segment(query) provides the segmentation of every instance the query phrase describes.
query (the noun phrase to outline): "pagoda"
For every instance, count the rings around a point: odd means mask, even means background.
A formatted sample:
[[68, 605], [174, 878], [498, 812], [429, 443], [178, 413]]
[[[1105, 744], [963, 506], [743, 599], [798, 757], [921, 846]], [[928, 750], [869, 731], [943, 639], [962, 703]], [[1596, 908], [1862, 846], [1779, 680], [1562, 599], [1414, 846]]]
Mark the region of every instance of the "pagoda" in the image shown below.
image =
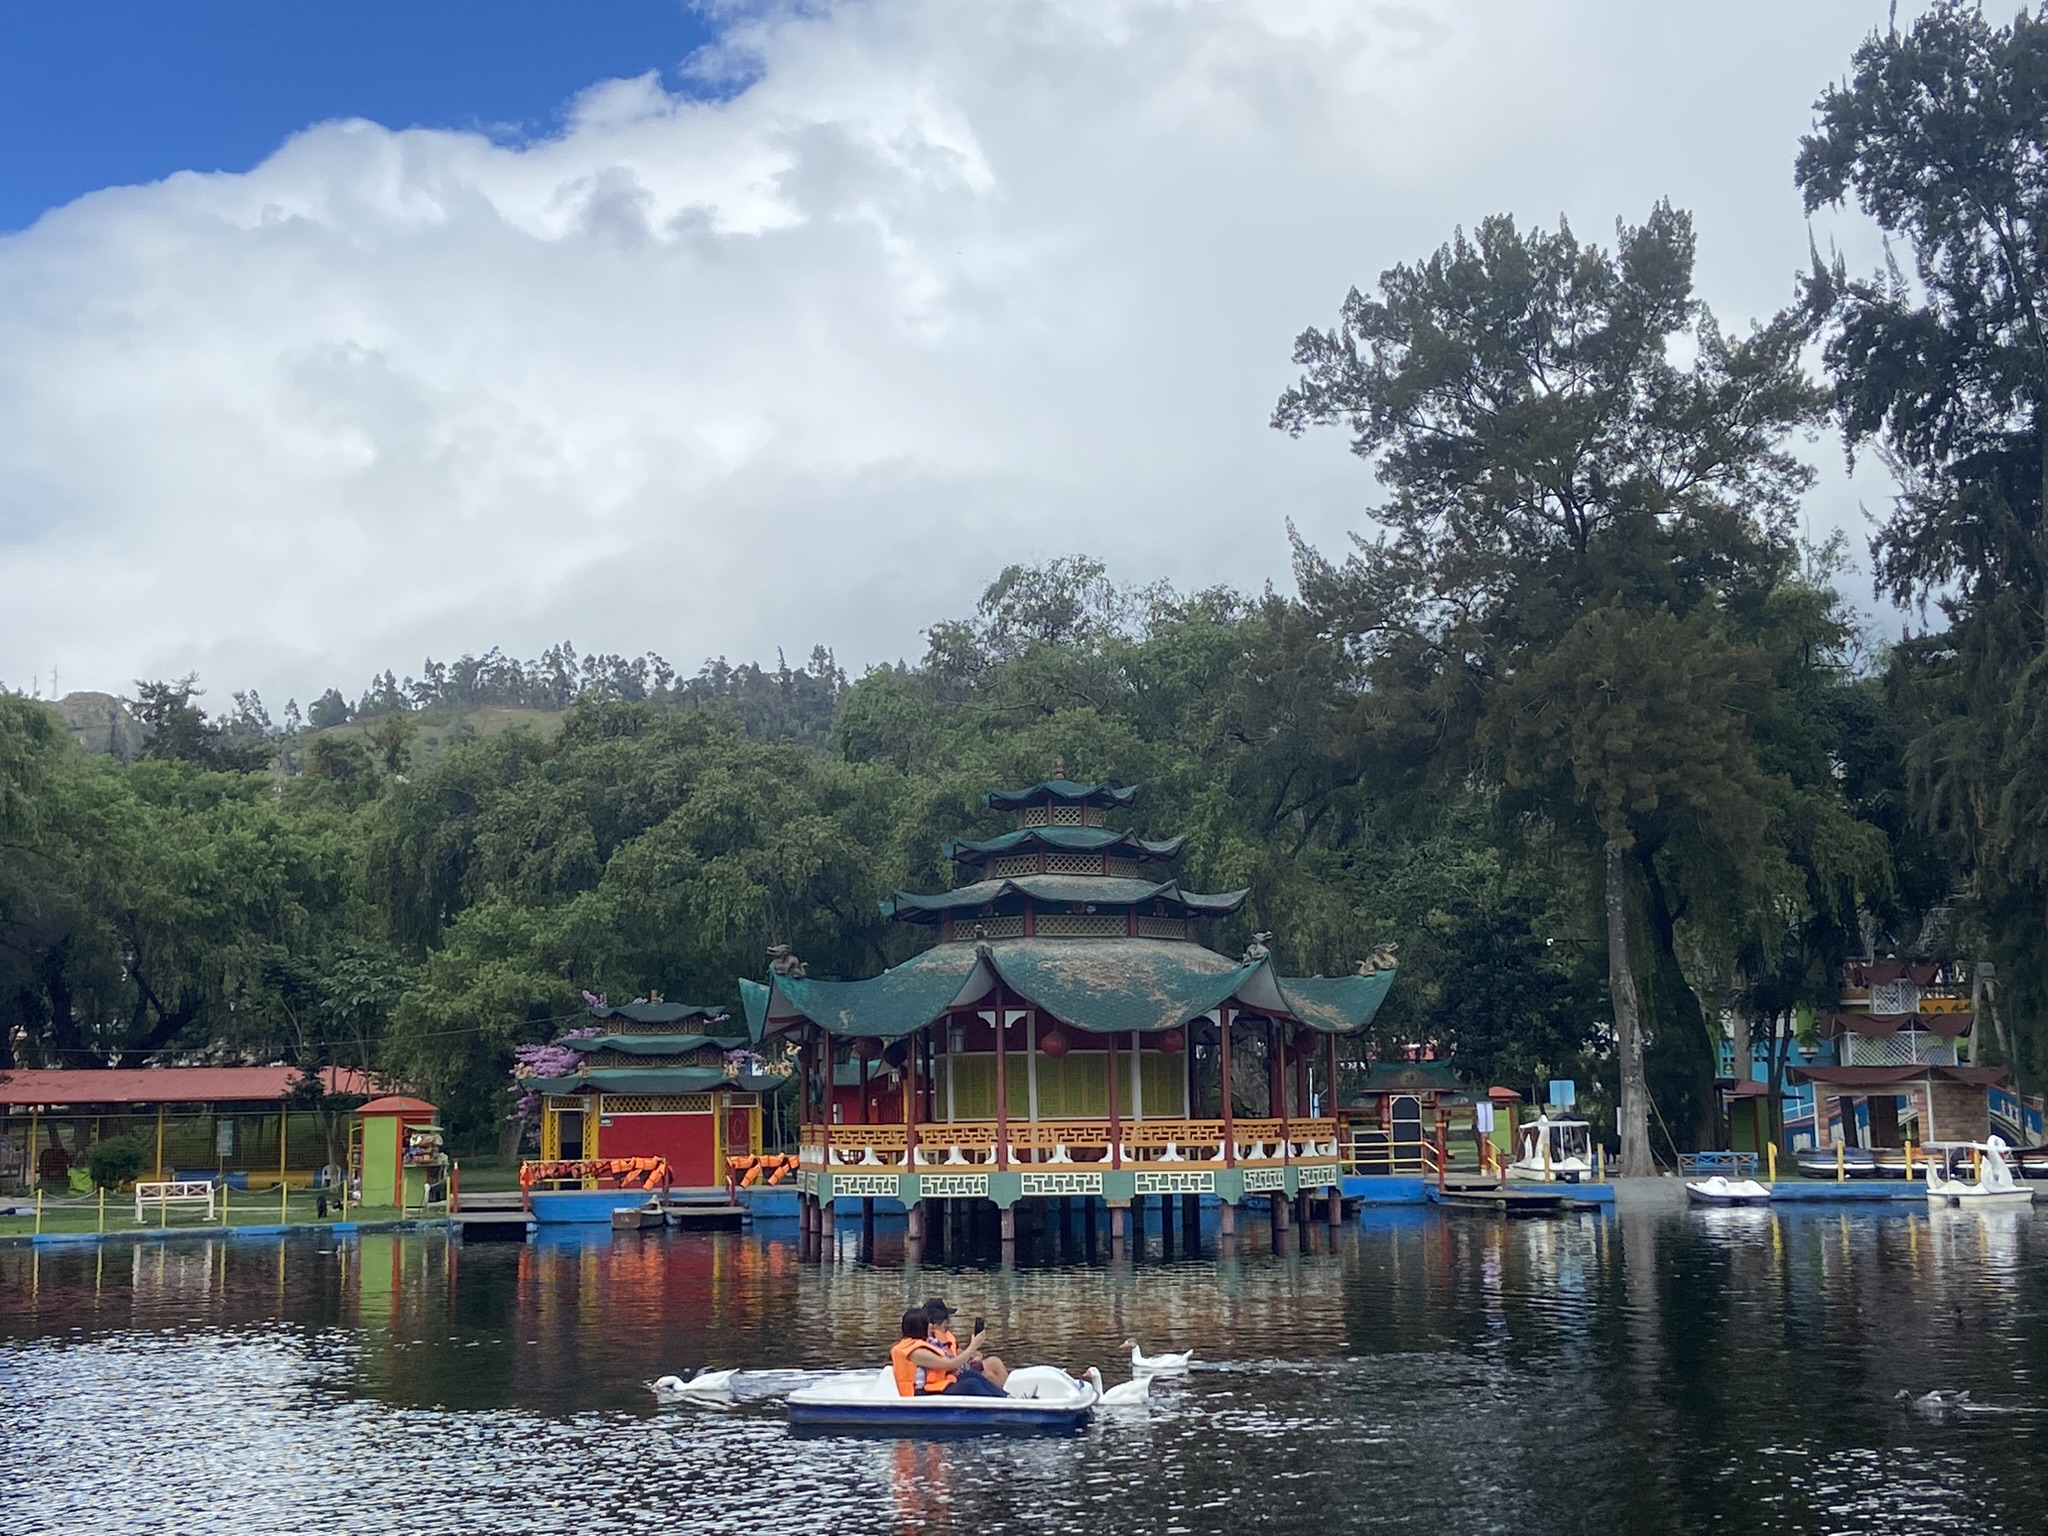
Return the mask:
[[[1136, 789], [1060, 778], [986, 795], [987, 806], [1014, 816], [1014, 830], [942, 847], [966, 882], [939, 894], [898, 893], [881, 903], [885, 917], [932, 930], [936, 943], [880, 975], [860, 980], [812, 979], [796, 957], [780, 951], [765, 982], [740, 981], [751, 1039], [795, 1042], [802, 1087], [799, 1186], [806, 1230], [829, 1230], [836, 1199], [898, 1199], [920, 1238], [926, 1200], [986, 1201], [998, 1208], [1007, 1242], [1019, 1200], [1078, 1197], [1105, 1201], [1115, 1237], [1132, 1202], [1153, 1195], [1222, 1200], [1226, 1233], [1246, 1196], [1270, 1198], [1278, 1225], [1294, 1197], [1337, 1190], [1340, 1173], [1334, 1094], [1337, 1038], [1364, 1030], [1392, 985], [1391, 964], [1336, 978], [1282, 977], [1260, 935], [1239, 959], [1200, 944], [1197, 925], [1242, 911], [1248, 891], [1208, 894], [1184, 890], [1173, 872], [1185, 839], [1150, 841], [1106, 823], [1135, 802]], [[1263, 1101], [1254, 1116], [1239, 1112], [1245, 1086]]]
[[677, 1187], [710, 1189], [727, 1183], [727, 1158], [760, 1153], [762, 1097], [782, 1086], [782, 1076], [745, 1072], [734, 1054], [748, 1050], [749, 1036], [735, 1029], [726, 1008], [664, 1002], [657, 999], [616, 1006], [594, 1003], [588, 1011], [593, 1024], [554, 1042], [577, 1057], [574, 1068], [558, 1076], [529, 1079], [527, 1086], [541, 1096], [541, 1162], [666, 1157]]

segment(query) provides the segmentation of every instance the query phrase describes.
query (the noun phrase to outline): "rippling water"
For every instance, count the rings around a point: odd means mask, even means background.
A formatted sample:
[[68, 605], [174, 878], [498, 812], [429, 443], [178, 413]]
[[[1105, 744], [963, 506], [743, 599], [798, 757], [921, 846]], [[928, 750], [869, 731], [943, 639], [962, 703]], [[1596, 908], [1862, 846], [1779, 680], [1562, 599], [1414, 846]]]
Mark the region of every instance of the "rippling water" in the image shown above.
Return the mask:
[[[1878, 1215], [1730, 1211], [1507, 1222], [1421, 1210], [1375, 1215], [1304, 1254], [1162, 1259], [1156, 1242], [1137, 1262], [906, 1269], [886, 1233], [872, 1264], [800, 1262], [793, 1226], [733, 1236], [584, 1234], [529, 1246], [459, 1245], [438, 1234], [139, 1243], [88, 1250], [0, 1251], [0, 1531], [465, 1532], [680, 1530], [1163, 1532], [1981, 1531], [2038, 1529], [2048, 1477], [2042, 1251], [2048, 1216], [1907, 1209]], [[658, 1407], [645, 1383], [708, 1365], [791, 1372], [880, 1362], [905, 1302], [935, 1291], [982, 1315], [1010, 1363], [1099, 1364], [1121, 1380], [1120, 1339], [1197, 1351], [1197, 1371], [1073, 1436], [936, 1441], [792, 1436], [773, 1397], [792, 1377], [751, 1376], [734, 1405]], [[1930, 1418], [1892, 1401], [1897, 1388], [1966, 1387], [1984, 1411]]]

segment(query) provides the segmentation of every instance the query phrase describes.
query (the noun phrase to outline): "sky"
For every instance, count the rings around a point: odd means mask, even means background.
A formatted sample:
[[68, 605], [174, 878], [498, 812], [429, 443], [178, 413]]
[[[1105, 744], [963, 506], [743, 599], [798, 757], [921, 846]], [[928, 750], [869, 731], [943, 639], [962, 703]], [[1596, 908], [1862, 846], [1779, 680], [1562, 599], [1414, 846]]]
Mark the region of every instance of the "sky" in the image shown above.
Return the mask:
[[[629, 3], [78, 4], [0, 8], [0, 684], [51, 694], [198, 672], [212, 702], [254, 686], [272, 706], [494, 645], [527, 657], [558, 640], [696, 665], [831, 647], [848, 668], [921, 656], [929, 623], [965, 613], [1004, 564], [1089, 552], [1123, 581], [1289, 588], [1288, 524], [1328, 551], [1368, 524], [1377, 486], [1334, 430], [1293, 441], [1267, 426], [1297, 332], [1332, 323], [1345, 293], [1496, 212], [1601, 238], [1667, 196], [1698, 219], [1700, 293], [1725, 325], [1743, 326], [1785, 305], [1813, 237], [1867, 269], [1880, 248], [1852, 216], [1804, 217], [1790, 174], [1799, 134], [1889, 0], [1732, 0], [1620, 6], [1605, 0], [1100, 0], [814, 0], [788, 5]], [[1805, 512], [1812, 537], [1845, 528], [1859, 550], [1890, 488], [1825, 437], [1806, 450], [1823, 475]]]

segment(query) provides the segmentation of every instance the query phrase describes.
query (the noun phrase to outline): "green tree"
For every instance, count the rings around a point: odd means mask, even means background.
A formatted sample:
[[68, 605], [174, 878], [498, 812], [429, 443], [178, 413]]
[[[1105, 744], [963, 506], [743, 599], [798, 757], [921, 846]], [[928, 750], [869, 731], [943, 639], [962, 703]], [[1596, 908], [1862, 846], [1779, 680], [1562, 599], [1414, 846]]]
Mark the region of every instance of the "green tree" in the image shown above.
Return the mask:
[[1994, 25], [1976, 5], [1940, 0], [1907, 29], [1875, 32], [1855, 51], [1849, 79], [1820, 96], [1815, 132], [1801, 143], [1794, 174], [1810, 210], [1852, 201], [1910, 252], [1910, 265], [1859, 278], [1816, 258], [1807, 286], [1808, 314], [1824, 345], [1838, 419], [1850, 449], [1875, 445], [1901, 486], [1873, 545], [1880, 587], [1901, 603], [1936, 606], [1946, 625], [1893, 651], [1888, 704], [1911, 743], [1904, 762], [1916, 816], [1960, 875], [1969, 909], [2003, 965], [2007, 998], [2027, 1015], [2017, 1063], [2035, 1079], [2047, 1064], [2048, 974], [2048, 836], [2038, 812], [2048, 789], [2048, 261], [2048, 12], [2021, 10], [2007, 26]]
[[[1357, 710], [1395, 755], [1427, 741], [1427, 773], [1441, 787], [1479, 778], [1508, 785], [1559, 828], [1581, 828], [1579, 842], [1602, 867], [1616, 1051], [1622, 1065], [1620, 1129], [1624, 1172], [1651, 1170], [1638, 995], [1647, 979], [1664, 1048], [1700, 1063], [1707, 1027], [1676, 959], [1677, 891], [1702, 874], [1663, 832], [1666, 790], [1686, 777], [1686, 761], [1719, 762], [1737, 748], [1718, 727], [1697, 739], [1633, 740], [1625, 718], [1545, 662], [1561, 650], [1597, 656], [1660, 624], [1711, 650], [1715, 625], [1754, 611], [1791, 560], [1790, 516], [1810, 476], [1788, 449], [1787, 437], [1813, 419], [1821, 401], [1799, 370], [1800, 326], [1784, 318], [1738, 339], [1725, 335], [1693, 295], [1694, 235], [1689, 217], [1660, 203], [1641, 226], [1618, 225], [1614, 251], [1582, 245], [1569, 229], [1520, 231], [1507, 217], [1490, 218], [1419, 265], [1384, 272], [1376, 296], [1349, 294], [1337, 329], [1304, 332], [1295, 347], [1303, 378], [1278, 401], [1273, 425], [1296, 435], [1315, 425], [1344, 424], [1390, 494], [1373, 516], [1388, 531], [1336, 565], [1298, 543], [1297, 570], [1305, 604], [1322, 631], [1363, 659]], [[1755, 868], [1757, 816], [1697, 829], [1722, 868]], [[1549, 711], [1541, 750], [1515, 715], [1535, 688]], [[1644, 909], [1648, 954], [1630, 944], [1630, 889]], [[1698, 1067], [1687, 1073], [1694, 1105], [1708, 1100]]]

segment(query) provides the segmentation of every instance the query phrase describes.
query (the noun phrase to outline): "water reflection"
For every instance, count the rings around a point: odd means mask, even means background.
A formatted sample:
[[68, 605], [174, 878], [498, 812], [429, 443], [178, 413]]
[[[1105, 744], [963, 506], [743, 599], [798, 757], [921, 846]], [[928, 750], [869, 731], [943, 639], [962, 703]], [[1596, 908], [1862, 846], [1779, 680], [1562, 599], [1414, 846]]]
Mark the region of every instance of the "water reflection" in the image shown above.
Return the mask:
[[[872, 1264], [804, 1262], [794, 1228], [736, 1235], [553, 1233], [532, 1245], [462, 1247], [437, 1234], [365, 1234], [355, 1240], [226, 1239], [0, 1252], [0, 1401], [9, 1404], [11, 1462], [39, 1473], [0, 1492], [0, 1529], [270, 1530], [287, 1495], [295, 1526], [359, 1530], [601, 1530], [795, 1525], [856, 1532], [1039, 1531], [1616, 1530], [1728, 1527], [1765, 1530], [2018, 1529], [2044, 1496], [2042, 1222], [2029, 1213], [1907, 1209], [1881, 1214], [1755, 1210], [1516, 1221], [1398, 1209], [1280, 1252], [1254, 1235], [1232, 1254], [1153, 1230], [1113, 1262], [1054, 1229], [1037, 1263], [904, 1262], [900, 1231], [876, 1230]], [[1006, 1358], [1127, 1374], [1118, 1342], [1196, 1350], [1198, 1370], [1156, 1390], [1149, 1411], [1107, 1416], [1074, 1437], [920, 1442], [791, 1437], [772, 1398], [791, 1378], [745, 1377], [737, 1403], [657, 1408], [645, 1382], [708, 1365], [797, 1372], [880, 1362], [905, 1302], [935, 1293], [987, 1320]], [[1930, 1422], [1891, 1401], [1898, 1388], [1964, 1387], [1997, 1412]]]

